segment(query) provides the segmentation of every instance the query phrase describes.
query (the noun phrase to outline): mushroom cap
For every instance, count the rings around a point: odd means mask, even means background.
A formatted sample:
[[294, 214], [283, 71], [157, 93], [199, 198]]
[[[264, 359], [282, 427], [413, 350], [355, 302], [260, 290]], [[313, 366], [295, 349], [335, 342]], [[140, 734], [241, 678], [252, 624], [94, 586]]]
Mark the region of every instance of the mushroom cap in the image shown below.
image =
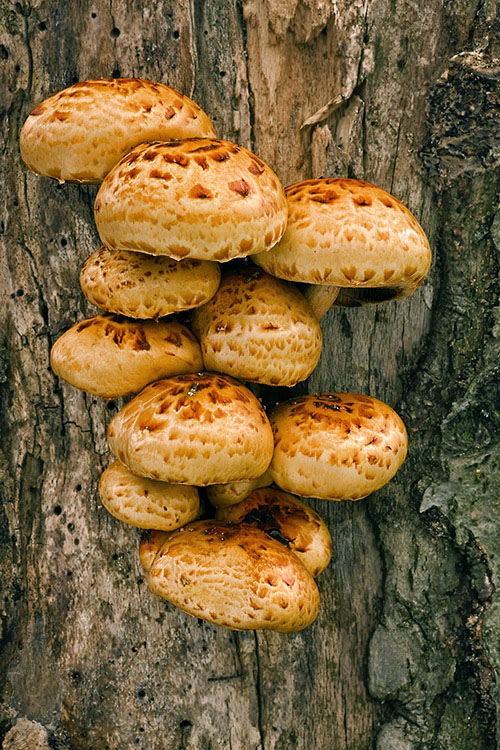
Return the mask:
[[212, 138], [194, 139], [148, 143], [137, 147], [117, 164], [102, 183], [95, 202], [95, 219], [101, 239], [106, 246], [115, 249], [131, 249], [155, 255], [165, 255], [180, 260], [188, 257], [203, 260], [226, 261], [269, 249], [280, 239], [286, 227], [287, 211], [284, 190], [274, 172], [249, 150], [230, 142]]
[[213, 485], [207, 488], [207, 496], [210, 503], [218, 508], [222, 508], [240, 503], [242, 501], [256, 489], [269, 486], [273, 481], [268, 469], [264, 474], [256, 479], [239, 481], [227, 484]]
[[189, 329], [175, 321], [134, 321], [109, 314], [101, 314], [74, 325], [57, 340], [51, 350], [51, 365], [54, 372], [70, 384], [80, 389], [105, 398], [116, 398], [136, 393], [149, 383], [162, 377], [199, 370], [202, 365], [201, 351], [197, 341]]
[[64, 181], [97, 183], [101, 181], [117, 162], [135, 146], [146, 141], [164, 139], [214, 136], [215, 132], [212, 123], [200, 107], [187, 97], [164, 84], [138, 79], [99, 79], [79, 82], [57, 93], [36, 106], [23, 125], [20, 135], [21, 156], [28, 167], [38, 174]]
[[168, 531], [174, 530], [192, 521], [199, 516], [200, 506], [198, 488], [186, 485], [177, 485], [160, 482], [132, 474], [128, 468], [116, 460], [102, 473], [99, 485], [99, 496], [106, 510], [117, 519], [138, 528]]
[[283, 545], [252, 525], [234, 525], [208, 520], [193, 523], [169, 535], [156, 557], [148, 576], [148, 582], [152, 591], [188, 613], [217, 625], [237, 630], [252, 630], [265, 629], [287, 632], [302, 630], [313, 622], [319, 611], [319, 592], [313, 579], [295, 555]]
[[149, 386], [121, 409], [108, 426], [108, 436], [111, 452], [135, 474], [168, 482], [201, 486], [256, 478], [262, 475], [269, 465], [273, 450], [273, 439], [270, 424], [258, 399], [246, 388], [226, 376], [212, 373], [199, 373], [161, 380]]
[[80, 274], [80, 285], [88, 301], [100, 308], [116, 314], [142, 319], [162, 317], [173, 313], [191, 309], [204, 304], [215, 294], [220, 282], [220, 271], [217, 263], [189, 259], [178, 261], [162, 256], [155, 257], [141, 253], [129, 251], [113, 251], [103, 247], [90, 256], [85, 263]]
[[275, 442], [273, 458], [269, 469], [275, 483], [284, 490], [303, 496], [334, 500], [363, 498], [383, 486], [393, 477], [404, 461], [407, 450], [407, 433], [403, 422], [393, 409], [386, 404], [372, 397], [349, 393], [333, 393], [318, 395], [308, 395], [278, 406], [270, 416]]
[[151, 569], [154, 560], [157, 554], [170, 534], [170, 532], [154, 530], [147, 530], [141, 537], [139, 547], [139, 559], [142, 567], [147, 573]]
[[[422, 282], [427, 274], [431, 263], [431, 252], [427, 238], [421, 226], [409, 210], [399, 200], [380, 188], [358, 180], [342, 178], [309, 179], [287, 187], [286, 192], [289, 217], [286, 231], [278, 245], [270, 252], [253, 256], [252, 260], [272, 275], [291, 281], [358, 288], [357, 303], [376, 302], [410, 296]], [[341, 295], [335, 304], [343, 304]]]
[[253, 492], [239, 504], [217, 509], [215, 518], [225, 522], [253, 524], [279, 541], [285, 541], [288, 548], [297, 555], [303, 565], [313, 577], [318, 576], [327, 566], [331, 558], [332, 541], [328, 528], [319, 515], [308, 505], [292, 495], [270, 486]]
[[216, 294], [203, 306], [193, 312], [192, 327], [200, 341], [205, 368], [226, 373], [243, 380], [278, 386], [292, 386], [308, 377], [317, 365], [322, 349], [322, 335], [320, 326], [304, 296], [292, 285], [275, 278], [258, 269], [247, 268], [231, 272], [223, 278]]

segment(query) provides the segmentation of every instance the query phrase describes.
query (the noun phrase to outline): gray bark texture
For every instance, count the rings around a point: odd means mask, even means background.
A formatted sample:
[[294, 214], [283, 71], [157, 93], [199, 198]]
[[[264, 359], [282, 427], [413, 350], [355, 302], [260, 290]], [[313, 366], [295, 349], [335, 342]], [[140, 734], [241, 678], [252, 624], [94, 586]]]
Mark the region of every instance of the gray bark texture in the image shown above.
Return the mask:
[[[495, 676], [500, 660], [500, 600], [494, 591], [500, 568], [500, 327], [499, 286], [500, 212], [496, 214], [500, 158], [500, 5], [494, 0], [260, 0], [19, 0], [0, 0], [0, 34], [2, 149], [1, 231], [5, 249], [1, 263], [3, 321], [0, 345], [2, 397], [0, 619], [0, 744], [15, 750], [290, 750], [489, 750], [496, 747], [496, 710], [500, 695]], [[168, 83], [196, 99], [212, 118], [219, 135], [248, 145], [274, 168], [285, 184], [313, 176], [347, 175], [374, 182], [402, 199], [421, 221], [435, 254], [430, 278], [411, 300], [367, 309], [332, 309], [323, 321], [324, 349], [319, 366], [302, 391], [352, 390], [382, 398], [398, 410], [409, 428], [410, 450], [406, 465], [386, 488], [360, 503], [311, 502], [327, 521], [333, 537], [333, 561], [319, 580], [323, 608], [315, 624], [300, 634], [233, 633], [193, 619], [150, 594], [137, 559], [138, 532], [109, 517], [97, 497], [97, 480], [108, 462], [105, 428], [119, 407], [65, 386], [49, 369], [49, 350], [56, 337], [91, 311], [77, 285], [81, 264], [99, 244], [92, 213], [96, 187], [59, 184], [31, 175], [19, 160], [18, 134], [25, 117], [39, 101], [80, 79], [112, 76], [143, 77]], [[280, 388], [265, 398], [279, 401], [291, 394]]]

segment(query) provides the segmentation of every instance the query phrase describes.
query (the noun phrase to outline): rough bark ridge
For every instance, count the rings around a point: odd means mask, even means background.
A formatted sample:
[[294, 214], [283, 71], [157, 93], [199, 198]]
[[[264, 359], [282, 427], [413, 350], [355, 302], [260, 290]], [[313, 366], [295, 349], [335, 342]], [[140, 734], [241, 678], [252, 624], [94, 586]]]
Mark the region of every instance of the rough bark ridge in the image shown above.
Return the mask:
[[[336, 750], [455, 750], [495, 748], [495, 709], [500, 697], [494, 677], [499, 661], [500, 606], [493, 592], [500, 562], [496, 547], [500, 518], [500, 326], [499, 287], [500, 213], [496, 213], [500, 155], [498, 50], [499, 8], [494, 0], [414, 3], [410, 0], [229, 0], [158, 0], [154, 3], [38, 0], [2, 3], [0, 9], [4, 189], [1, 231], [7, 248], [2, 260], [3, 320], [0, 373], [3, 388], [2, 459], [0, 717], [4, 747], [70, 750], [185, 749]], [[323, 612], [313, 627], [298, 635], [230, 633], [193, 620], [149, 595], [136, 558], [137, 533], [113, 520], [99, 505], [95, 485], [108, 460], [104, 428], [118, 408], [63, 385], [48, 369], [49, 349], [56, 336], [90, 311], [78, 289], [78, 269], [98, 243], [91, 213], [95, 188], [61, 186], [28, 173], [19, 162], [17, 139], [20, 125], [36, 102], [79, 79], [109, 75], [138, 76], [164, 81], [195, 97], [213, 119], [219, 134], [254, 148], [287, 183], [310, 176], [345, 174], [376, 182], [404, 200], [421, 220], [436, 254], [431, 277], [412, 300], [375, 309], [332, 310], [324, 321], [325, 345], [320, 366], [308, 384], [308, 390], [357, 390], [382, 398], [398, 408], [409, 426], [411, 445], [408, 463], [386, 490], [358, 504], [312, 503], [327, 519], [334, 538], [334, 561], [320, 580]]]

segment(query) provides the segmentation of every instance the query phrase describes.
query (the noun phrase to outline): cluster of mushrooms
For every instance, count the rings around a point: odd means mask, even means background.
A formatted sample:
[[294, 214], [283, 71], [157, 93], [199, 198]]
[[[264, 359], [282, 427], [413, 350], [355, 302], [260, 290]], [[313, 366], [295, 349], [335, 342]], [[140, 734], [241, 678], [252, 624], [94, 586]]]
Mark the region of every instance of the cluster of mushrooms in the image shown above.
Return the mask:
[[[331, 556], [331, 537], [323, 520], [300, 498], [361, 499], [386, 484], [398, 470], [407, 455], [407, 435], [402, 419], [387, 405], [369, 396], [346, 393], [307, 395], [282, 404], [268, 414], [245, 382], [288, 387], [306, 379], [316, 367], [322, 348], [321, 318], [332, 305], [355, 306], [409, 297], [427, 276], [431, 258], [428, 240], [416, 219], [399, 200], [373, 185], [353, 179], [311, 179], [285, 188], [267, 164], [242, 146], [217, 138], [209, 118], [193, 101], [165, 85], [131, 78], [79, 82], [39, 104], [24, 122], [20, 140], [22, 159], [35, 173], [61, 181], [101, 183], [95, 203], [95, 220], [103, 245], [84, 264], [79, 281], [87, 300], [105, 312], [73, 325], [52, 347], [51, 362], [54, 372], [73, 386], [108, 399], [136, 395], [113, 417], [108, 430], [109, 447], [116, 460], [103, 473], [98, 490], [104, 507], [117, 519], [145, 530], [138, 552], [152, 591], [192, 615], [231, 629], [302, 630], [318, 615], [319, 595], [314, 578], [326, 568]], [[191, 310], [191, 330], [173, 316]], [[203, 488], [213, 512], [203, 509], [198, 488]]]

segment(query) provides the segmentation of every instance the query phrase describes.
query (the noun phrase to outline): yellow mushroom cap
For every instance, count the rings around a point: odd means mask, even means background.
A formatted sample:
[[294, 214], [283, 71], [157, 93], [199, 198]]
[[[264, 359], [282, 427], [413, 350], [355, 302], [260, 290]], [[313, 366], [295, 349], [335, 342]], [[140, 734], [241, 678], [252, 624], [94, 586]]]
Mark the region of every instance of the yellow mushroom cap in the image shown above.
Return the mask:
[[169, 535], [154, 560], [148, 576], [148, 582], [152, 591], [188, 613], [217, 625], [237, 630], [250, 630], [267, 629], [282, 632], [299, 631], [311, 624], [317, 616], [319, 608], [319, 592], [313, 579], [295, 555], [279, 542], [252, 525], [232, 525], [210, 520], [193, 523]]
[[141, 319], [156, 318], [191, 309], [204, 304], [215, 294], [220, 282], [220, 271], [217, 263], [189, 259], [178, 261], [162, 256], [155, 257], [141, 253], [129, 251], [113, 251], [103, 247], [91, 255], [83, 266], [80, 276], [80, 285], [87, 299], [96, 306], [113, 313]]
[[231, 272], [222, 279], [219, 289], [208, 303], [194, 311], [192, 321], [193, 330], [200, 340], [205, 367], [210, 370], [222, 372], [243, 380], [278, 386], [292, 386], [308, 377], [316, 366], [321, 353], [322, 335], [319, 323], [312, 313], [306, 300], [294, 285], [279, 280], [257, 269], [249, 268]]
[[102, 473], [99, 485], [99, 495], [106, 510], [117, 519], [138, 528], [168, 531], [174, 530], [192, 521], [199, 516], [200, 506], [198, 488], [186, 485], [176, 485], [137, 476], [116, 460]]
[[216, 509], [216, 519], [226, 522], [255, 524], [259, 528], [279, 541], [285, 542], [289, 549], [296, 554], [308, 572], [314, 577], [318, 576], [327, 566], [331, 558], [332, 541], [327, 526], [317, 513], [307, 504], [290, 494], [270, 486], [253, 492], [244, 500], [236, 505]]
[[333, 500], [360, 499], [379, 489], [393, 477], [404, 461], [407, 451], [407, 433], [403, 422], [393, 409], [386, 404], [372, 397], [349, 393], [332, 393], [319, 395], [308, 395], [278, 406], [270, 416], [275, 442], [275, 449], [269, 470], [275, 483], [284, 490], [306, 497], [315, 497]]
[[248, 389], [226, 376], [212, 373], [198, 373], [161, 380], [149, 386], [121, 409], [111, 422], [108, 429], [109, 444], [113, 455], [130, 468], [133, 473], [167, 482], [200, 486], [257, 478], [264, 473], [270, 462], [273, 450], [272, 432], [266, 415], [259, 401]]
[[278, 241], [286, 228], [287, 212], [284, 190], [274, 172], [249, 150], [230, 142], [212, 138], [148, 143], [137, 147], [117, 164], [102, 183], [95, 202], [95, 220], [103, 244], [112, 249], [129, 249], [155, 255], [165, 255], [175, 259], [193, 258], [201, 260], [226, 261], [268, 249]]
[[20, 136], [21, 156], [28, 167], [38, 174], [64, 181], [88, 182], [99, 183], [121, 158], [138, 144], [151, 140], [215, 136], [213, 125], [200, 107], [187, 97], [164, 84], [138, 79], [100, 79], [79, 82], [50, 97], [34, 108], [24, 124]]
[[252, 260], [272, 275], [292, 281], [340, 287], [341, 291], [334, 305], [364, 304], [410, 296], [424, 280], [431, 264], [431, 251], [424, 231], [412, 213], [396, 198], [380, 188], [358, 180], [341, 178], [307, 180], [287, 187], [286, 192], [289, 218], [286, 231], [281, 240], [271, 251], [253, 256]]
[[73, 386], [90, 393], [110, 399], [137, 393], [149, 383], [161, 377], [198, 371], [202, 364], [199, 344], [189, 329], [175, 321], [135, 321], [109, 314], [101, 314], [74, 325], [57, 340], [51, 351], [51, 365], [54, 372]]

